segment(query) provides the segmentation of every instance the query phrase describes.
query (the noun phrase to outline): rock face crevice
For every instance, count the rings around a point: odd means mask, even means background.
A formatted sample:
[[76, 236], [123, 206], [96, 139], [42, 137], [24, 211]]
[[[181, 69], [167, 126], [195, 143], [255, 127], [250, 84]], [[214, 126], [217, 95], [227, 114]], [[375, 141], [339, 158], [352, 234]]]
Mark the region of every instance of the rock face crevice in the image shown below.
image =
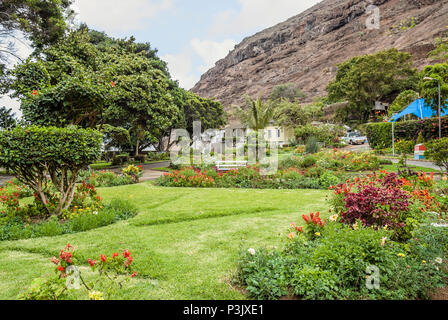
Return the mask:
[[[217, 62], [215, 66], [203, 75], [192, 91], [204, 97], [215, 97], [226, 106], [243, 103], [245, 93], [255, 97], [261, 94], [266, 97], [275, 85], [290, 82], [295, 83], [305, 91], [308, 101], [317, 96], [325, 95], [325, 88], [335, 76], [338, 64], [353, 56], [373, 53], [385, 49], [393, 48], [412, 53], [416, 67], [420, 68], [429, 63], [427, 55], [434, 47], [434, 38], [444, 35], [448, 30], [448, 0], [324, 0], [308, 10], [281, 23], [245, 39], [230, 52], [227, 57]], [[376, 5], [380, 11], [380, 28], [371, 30], [366, 27], [367, 14], [366, 10], [369, 5]]]

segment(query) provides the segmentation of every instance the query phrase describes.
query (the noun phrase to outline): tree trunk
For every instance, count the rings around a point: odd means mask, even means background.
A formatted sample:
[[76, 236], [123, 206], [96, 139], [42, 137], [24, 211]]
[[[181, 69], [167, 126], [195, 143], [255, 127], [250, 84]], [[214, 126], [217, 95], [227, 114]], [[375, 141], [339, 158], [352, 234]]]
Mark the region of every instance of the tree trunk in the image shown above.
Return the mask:
[[139, 146], [140, 142], [139, 138], [137, 138], [136, 145], [135, 156], [138, 156], [139, 154]]

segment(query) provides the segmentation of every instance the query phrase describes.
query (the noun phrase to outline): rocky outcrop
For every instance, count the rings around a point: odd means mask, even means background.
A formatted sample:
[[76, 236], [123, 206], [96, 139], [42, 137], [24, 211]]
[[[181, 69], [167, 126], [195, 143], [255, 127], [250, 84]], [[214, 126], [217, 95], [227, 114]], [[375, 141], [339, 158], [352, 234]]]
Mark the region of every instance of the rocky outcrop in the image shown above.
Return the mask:
[[[429, 63], [427, 55], [434, 47], [434, 38], [441, 36], [448, 31], [448, 0], [324, 0], [308, 10], [286, 21], [243, 40], [227, 57], [217, 62], [215, 66], [203, 75], [192, 91], [204, 97], [215, 97], [226, 106], [243, 103], [244, 93], [255, 97], [261, 94], [266, 97], [275, 85], [290, 82], [295, 83], [305, 91], [308, 101], [317, 96], [326, 95], [325, 87], [334, 78], [337, 70], [336, 65], [351, 57], [363, 54], [368, 54], [393, 47], [412, 54], [416, 67], [420, 68]], [[369, 16], [365, 10], [369, 4], [380, 8], [380, 29], [368, 29], [365, 24]]]

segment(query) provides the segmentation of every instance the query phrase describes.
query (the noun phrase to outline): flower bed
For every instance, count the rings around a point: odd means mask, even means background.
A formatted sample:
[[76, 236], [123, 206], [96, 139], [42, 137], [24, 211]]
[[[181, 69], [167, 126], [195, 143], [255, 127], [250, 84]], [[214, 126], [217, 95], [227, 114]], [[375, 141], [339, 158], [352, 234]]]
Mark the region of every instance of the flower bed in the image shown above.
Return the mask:
[[359, 154], [348, 152], [341, 152], [337, 150], [320, 152], [314, 155], [300, 156], [291, 156], [284, 159], [279, 163], [279, 169], [276, 174], [268, 176], [261, 176], [259, 166], [255, 166], [233, 170], [225, 173], [217, 173], [212, 167], [206, 170], [202, 169], [187, 167], [165, 174], [155, 182], [160, 186], [173, 187], [195, 187], [218, 188], [246, 188], [269, 189], [328, 189], [329, 186], [343, 182], [354, 172], [379, 169], [380, 165], [379, 159], [370, 153]]
[[92, 185], [96, 187], [109, 187], [125, 185], [133, 184], [138, 183], [142, 175], [143, 170], [142, 166], [130, 165], [122, 169], [121, 175], [111, 171], [86, 171], [81, 174], [80, 180]]
[[301, 216], [304, 222], [303, 226], [292, 224], [284, 247], [280, 250], [250, 249], [242, 251], [238, 263], [238, 282], [246, 288], [251, 297], [262, 299], [278, 299], [284, 296], [295, 296], [301, 299], [427, 299], [432, 290], [441, 287], [445, 287], [448, 277], [445, 258], [448, 250], [448, 228], [440, 227], [444, 222], [447, 213], [437, 199], [448, 197], [445, 182], [437, 185], [430, 175], [420, 174], [410, 179], [386, 172], [382, 172], [362, 179], [354, 179], [333, 188], [332, 208], [328, 219], [323, 219], [319, 213]]
[[[63, 211], [61, 216], [52, 215], [48, 218], [39, 197], [34, 194], [34, 202], [26, 204], [21, 204], [19, 200], [28, 193], [19, 193], [23, 190], [17, 186], [13, 187], [20, 189], [11, 193], [6, 192], [11, 189], [12, 184], [6, 189], [0, 190], [0, 202], [3, 208], [0, 213], [0, 241], [7, 240], [13, 240], [46, 236], [53, 236], [84, 231], [108, 225], [120, 220], [127, 219], [136, 215], [136, 209], [130, 202], [117, 199], [103, 206], [102, 199], [97, 193], [96, 188], [92, 185], [84, 183], [77, 185], [72, 202], [69, 208]], [[49, 207], [57, 205], [56, 198], [49, 198]]]

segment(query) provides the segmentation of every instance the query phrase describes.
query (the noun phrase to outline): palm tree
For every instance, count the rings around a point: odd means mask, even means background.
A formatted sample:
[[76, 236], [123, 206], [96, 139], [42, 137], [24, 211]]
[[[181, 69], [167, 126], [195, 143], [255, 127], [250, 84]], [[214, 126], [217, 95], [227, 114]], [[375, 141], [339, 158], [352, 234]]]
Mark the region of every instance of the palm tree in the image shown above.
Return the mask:
[[254, 131], [261, 130], [269, 126], [274, 114], [274, 103], [270, 102], [263, 103], [261, 97], [255, 100], [248, 96], [246, 96], [246, 107], [244, 110], [240, 107], [236, 107], [236, 113], [237, 117], [241, 120], [243, 124], [247, 126]]

